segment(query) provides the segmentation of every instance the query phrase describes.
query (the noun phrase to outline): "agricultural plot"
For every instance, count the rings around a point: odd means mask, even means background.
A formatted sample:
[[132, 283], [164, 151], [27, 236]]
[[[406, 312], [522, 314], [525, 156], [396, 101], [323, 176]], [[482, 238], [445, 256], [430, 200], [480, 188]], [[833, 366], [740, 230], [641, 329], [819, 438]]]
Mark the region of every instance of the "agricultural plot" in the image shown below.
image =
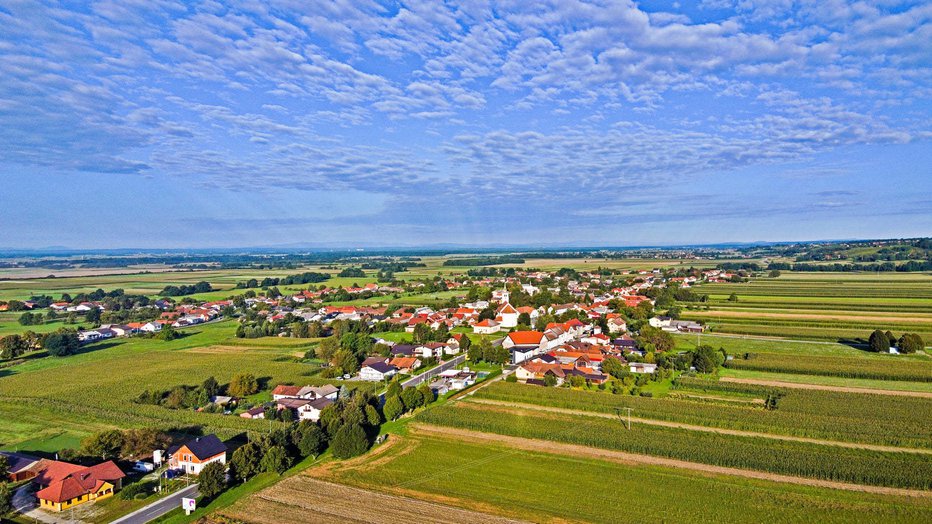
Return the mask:
[[[635, 417], [697, 425], [849, 442], [932, 449], [932, 425], [915, 414], [932, 411], [932, 399], [784, 389], [721, 383], [702, 380], [691, 381], [680, 379], [681, 388], [673, 390], [672, 397], [660, 398], [635, 397], [557, 388], [542, 388], [498, 382], [475, 392], [476, 398], [612, 414], [630, 407]], [[775, 410], [765, 410], [762, 401], [772, 394], [782, 395]], [[737, 400], [759, 399], [757, 403], [713, 400], [716, 395]]]
[[727, 368], [761, 371], [833, 376], [848, 378], [858, 378], [899, 381], [932, 382], [932, 359], [926, 358], [906, 360], [900, 359], [896, 356], [888, 355], [878, 359], [867, 359], [852, 357], [791, 355], [775, 353], [759, 353], [755, 352], [737, 356], [725, 364]]
[[[570, 455], [537, 450], [521, 450], [488, 441], [479, 442], [414, 430], [389, 450], [355, 463], [311, 469], [310, 475], [370, 490], [440, 502], [449, 505], [538, 522], [654, 522], [663, 521], [696, 522], [800, 521], [843, 522], [919, 522], [932, 516], [932, 504], [929, 499], [851, 492], [689, 471], [642, 464], [626, 464], [579, 455]], [[657, 489], [676, 495], [657, 500]], [[254, 498], [244, 501], [241, 508], [251, 508]], [[244, 509], [235, 515], [251, 521]], [[567, 493], [585, 493], [581, 498]]]
[[546, 413], [517, 409], [509, 409], [461, 402], [454, 405], [441, 406], [421, 413], [416, 419], [420, 422], [470, 430], [533, 439], [539, 439], [669, 458], [710, 465], [861, 484], [925, 490], [932, 486], [932, 455], [884, 452], [828, 446], [810, 443], [711, 433], [648, 425], [635, 425], [629, 430], [624, 429], [620, 420]]
[[[896, 333], [911, 332], [918, 333], [926, 340], [932, 340], [932, 276], [925, 274], [890, 274], [800, 273], [784, 272], [779, 278], [756, 278], [747, 283], [715, 283], [696, 286], [695, 292], [709, 294], [709, 300], [703, 307], [683, 310], [683, 318], [701, 321], [708, 324], [713, 332], [818, 340], [863, 341], [873, 329], [891, 330]], [[727, 300], [733, 293], [738, 297], [737, 303]]]

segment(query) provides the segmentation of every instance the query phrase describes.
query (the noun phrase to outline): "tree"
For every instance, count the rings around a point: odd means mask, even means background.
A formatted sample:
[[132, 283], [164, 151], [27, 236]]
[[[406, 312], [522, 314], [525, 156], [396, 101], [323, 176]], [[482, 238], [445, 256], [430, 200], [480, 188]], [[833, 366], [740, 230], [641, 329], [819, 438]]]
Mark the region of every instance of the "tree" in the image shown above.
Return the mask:
[[175, 340], [181, 337], [181, 333], [176, 330], [170, 325], [165, 325], [162, 330], [158, 333], [157, 338], [163, 341], [170, 341]]
[[404, 404], [406, 411], [413, 410], [423, 405], [423, 399], [421, 393], [414, 387], [408, 387], [403, 390], [401, 397], [401, 399]]
[[395, 396], [399, 396], [401, 393], [403, 388], [400, 382], [395, 377], [388, 385], [385, 396], [386, 396], [386, 399]]
[[170, 439], [168, 435], [157, 429], [153, 428], [142, 428], [138, 429], [132, 429], [123, 431], [123, 444], [119, 454], [123, 457], [136, 457], [151, 454], [152, 450], [157, 449], [165, 449], [170, 443]]
[[781, 274], [780, 270], [774, 269], [769, 272], [769, 277], [772, 278], [776, 278], [780, 276], [781, 276]]
[[252, 374], [248, 373], [242, 373], [234, 376], [227, 389], [228, 395], [235, 397], [245, 397], [259, 391], [257, 378]]
[[0, 483], [0, 518], [10, 515], [14, 510], [12, 502], [13, 493], [8, 484], [4, 482], [5, 483]]
[[92, 324], [97, 325], [100, 321], [101, 315], [100, 311], [97, 307], [93, 307], [87, 311], [85, 315], [85, 321]]
[[260, 464], [262, 458], [261, 447], [255, 442], [249, 442], [233, 452], [230, 461], [231, 472], [234, 477], [244, 482], [259, 472]]
[[546, 373], [543, 380], [545, 386], [548, 387], [553, 387], [557, 385], [557, 378], [551, 373]]
[[731, 293], [727, 300], [730, 302], [738, 302], [738, 297], [736, 293]]
[[399, 396], [395, 395], [387, 398], [383, 407], [383, 412], [385, 416], [386, 420], [395, 420], [403, 414], [406, 409]]
[[878, 329], [872, 332], [869, 338], [869, 350], [873, 352], [887, 352], [890, 346], [888, 338], [884, 332]]
[[312, 456], [316, 458], [326, 448], [327, 442], [326, 435], [320, 427], [309, 421], [304, 421], [299, 428], [300, 439], [297, 445], [299, 451], [303, 457]]
[[646, 348], [653, 348], [654, 351], [668, 351], [673, 349], [675, 342], [672, 336], [668, 333], [658, 328], [650, 326], [643, 326], [640, 330], [637, 340], [638, 346], [643, 349]]
[[885, 334], [888, 340], [888, 349], [889, 347], [893, 347], [896, 345], [897, 339], [892, 332], [888, 330]]
[[209, 397], [213, 397], [219, 394], [220, 390], [220, 387], [216, 379], [212, 376], [204, 380], [201, 387]]
[[910, 333], [905, 333], [900, 338], [897, 344], [900, 353], [909, 354], [924, 350], [924, 342], [918, 334]]
[[291, 459], [283, 447], [275, 445], [270, 447], [266, 452], [262, 459], [261, 464], [262, 469], [267, 472], [274, 472], [280, 474], [284, 473], [291, 466]]
[[332, 442], [331, 447], [334, 457], [341, 459], [349, 458], [360, 455], [366, 451], [369, 443], [364, 430], [359, 424], [344, 424], [337, 432]]
[[701, 345], [693, 353], [693, 360], [692, 364], [696, 371], [702, 373], [711, 373], [715, 372], [724, 360], [721, 352], [716, 350], [712, 346], [706, 345]]
[[118, 430], [107, 430], [87, 437], [81, 444], [81, 449], [84, 454], [97, 457], [98, 456], [103, 460], [118, 458], [121, 450], [124, 444], [124, 437], [122, 432]]
[[23, 337], [17, 334], [13, 334], [0, 338], [0, 359], [11, 359], [17, 357], [26, 351], [27, 347], [27, 342]]
[[199, 490], [201, 494], [205, 499], [210, 500], [223, 492], [226, 486], [226, 479], [225, 466], [219, 462], [211, 462], [202, 469], [198, 477]]
[[8, 478], [9, 474], [9, 462], [6, 455], [0, 455], [0, 480], [4, 481]]
[[47, 350], [50, 355], [55, 356], [66, 356], [76, 353], [80, 347], [80, 341], [77, 335], [74, 331], [66, 330], [62, 330], [46, 336], [43, 342], [43, 348]]
[[618, 358], [612, 357], [606, 357], [603, 361], [601, 368], [602, 372], [603, 372], [616, 378], [622, 378], [628, 374], [629, 372], [628, 368]]
[[414, 342], [419, 344], [427, 342], [430, 337], [430, 327], [425, 323], [420, 323], [415, 325], [413, 334], [413, 338]]
[[468, 352], [472, 345], [471, 339], [465, 334], [463, 334], [459, 341], [460, 350], [463, 352]]
[[373, 405], [367, 404], [365, 407], [364, 412], [366, 420], [366, 424], [372, 427], [377, 427], [382, 423], [381, 416], [378, 411]]

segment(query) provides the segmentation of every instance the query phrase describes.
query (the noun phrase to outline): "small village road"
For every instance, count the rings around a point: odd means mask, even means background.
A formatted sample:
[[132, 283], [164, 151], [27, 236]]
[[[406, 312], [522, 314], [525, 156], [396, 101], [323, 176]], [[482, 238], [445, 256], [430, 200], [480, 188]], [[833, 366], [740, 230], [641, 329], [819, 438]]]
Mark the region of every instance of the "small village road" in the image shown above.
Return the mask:
[[181, 507], [181, 499], [186, 497], [191, 498], [198, 496], [197, 483], [184, 488], [138, 510], [112, 522], [112, 524], [144, 524], [162, 516], [175, 509]]
[[438, 375], [442, 372], [464, 363], [466, 354], [460, 355], [442, 364], [409, 379], [402, 383], [402, 387], [407, 387], [416, 386], [425, 381]]

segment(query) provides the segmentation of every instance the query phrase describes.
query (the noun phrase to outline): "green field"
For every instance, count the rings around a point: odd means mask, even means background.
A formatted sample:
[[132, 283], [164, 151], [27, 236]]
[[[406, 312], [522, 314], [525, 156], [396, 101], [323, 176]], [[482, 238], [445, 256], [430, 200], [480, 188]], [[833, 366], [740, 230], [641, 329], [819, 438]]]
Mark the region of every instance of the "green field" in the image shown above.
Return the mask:
[[[6, 449], [28, 449], [53, 451], [58, 442], [73, 444], [82, 437], [101, 429], [152, 426], [164, 428], [199, 426], [227, 437], [243, 431], [268, 429], [268, 422], [252, 421], [236, 417], [136, 404], [132, 400], [146, 389], [168, 389], [177, 385], [196, 385], [211, 375], [224, 384], [236, 373], [251, 372], [270, 388], [279, 383], [316, 384], [327, 382], [313, 377], [320, 368], [296, 359], [315, 341], [287, 339], [259, 339], [247, 342], [232, 338], [234, 323], [226, 321], [188, 329], [189, 335], [171, 342], [142, 338], [123, 339], [96, 343], [85, 347], [81, 354], [59, 358], [49, 357], [30, 360], [22, 364], [0, 370], [0, 418], [11, 423], [0, 424], [0, 446]], [[352, 387], [376, 387], [368, 383], [352, 382]]]
[[332, 468], [325, 478], [365, 488], [416, 497], [435, 498], [444, 503], [539, 522], [922, 522], [932, 519], [932, 504], [926, 499], [848, 492], [693, 472], [655, 466], [619, 464], [601, 460], [512, 449], [487, 443], [479, 444], [461, 440], [415, 435], [373, 458], [354, 467]]
[[545, 440], [670, 458], [712, 465], [861, 484], [921, 489], [932, 488], [932, 455], [876, 451], [746, 436], [729, 435], [634, 423], [629, 431], [625, 429], [620, 420], [507, 408], [490, 407], [464, 402], [440, 406], [420, 413], [416, 420], [430, 424], [517, 437]]

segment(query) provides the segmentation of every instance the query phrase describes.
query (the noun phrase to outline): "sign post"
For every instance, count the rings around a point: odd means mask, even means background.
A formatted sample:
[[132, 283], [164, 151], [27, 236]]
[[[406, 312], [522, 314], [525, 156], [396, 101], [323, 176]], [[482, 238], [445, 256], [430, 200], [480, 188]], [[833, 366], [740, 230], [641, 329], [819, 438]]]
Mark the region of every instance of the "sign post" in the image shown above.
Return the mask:
[[182, 498], [182, 509], [184, 510], [186, 515], [190, 515], [196, 508], [196, 500], [193, 498]]

